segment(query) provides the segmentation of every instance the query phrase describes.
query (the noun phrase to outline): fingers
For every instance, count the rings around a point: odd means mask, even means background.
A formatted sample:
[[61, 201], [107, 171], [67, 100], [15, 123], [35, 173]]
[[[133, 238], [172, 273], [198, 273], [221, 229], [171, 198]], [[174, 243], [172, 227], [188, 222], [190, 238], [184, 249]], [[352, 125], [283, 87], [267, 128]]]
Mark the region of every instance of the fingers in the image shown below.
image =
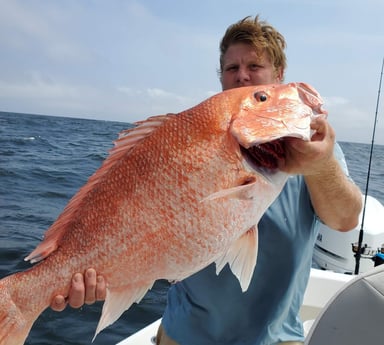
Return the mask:
[[85, 291], [84, 303], [87, 304], [93, 304], [96, 300], [96, 271], [93, 269], [88, 269], [85, 273], [84, 279], [86, 288]]
[[96, 271], [91, 268], [86, 271], [84, 280], [86, 289], [85, 290], [85, 297], [84, 302], [87, 304], [92, 304], [96, 302], [96, 301], [100, 301], [105, 299], [106, 291], [105, 279], [101, 276], [97, 276]]
[[68, 299], [68, 304], [73, 308], [79, 308], [84, 304], [85, 298], [85, 288], [83, 276], [81, 273], [77, 273], [73, 275], [72, 279], [72, 283], [69, 294]]
[[310, 141], [306, 141], [296, 138], [289, 138], [285, 139], [286, 158], [279, 166], [280, 169], [290, 174], [312, 175], [317, 174], [328, 167], [329, 161], [333, 156], [335, 137], [335, 132], [326, 119], [322, 118], [316, 118], [311, 123], [311, 129], [314, 133]]
[[56, 295], [58, 296], [55, 296], [50, 306], [54, 311], [60, 312], [64, 310], [67, 304], [65, 299], [64, 296], [60, 295]]
[[316, 141], [329, 140], [333, 142], [335, 141], [335, 133], [333, 129], [325, 118], [320, 117], [315, 119], [311, 122], [311, 128], [314, 132], [313, 137], [312, 135], [311, 141]]
[[105, 300], [106, 296], [106, 284], [103, 276], [97, 276], [96, 287], [96, 299], [97, 301], [101, 301]]
[[71, 307], [76, 308], [80, 308], [84, 304], [85, 288], [83, 279], [83, 275], [80, 273], [76, 273], [72, 278], [71, 288], [69, 293], [68, 300], [65, 299], [64, 296], [60, 295], [55, 296], [50, 306], [53, 310], [58, 311], [63, 311], [68, 303]]
[[54, 297], [51, 304], [51, 308], [56, 311], [63, 311], [68, 303], [72, 308], [79, 308], [85, 304], [92, 304], [98, 301], [104, 300], [106, 296], [106, 283], [103, 276], [97, 276], [95, 269], [91, 268], [86, 271], [84, 275], [80, 273], [77, 273], [73, 275], [70, 289], [67, 301], [62, 295], [58, 295]]

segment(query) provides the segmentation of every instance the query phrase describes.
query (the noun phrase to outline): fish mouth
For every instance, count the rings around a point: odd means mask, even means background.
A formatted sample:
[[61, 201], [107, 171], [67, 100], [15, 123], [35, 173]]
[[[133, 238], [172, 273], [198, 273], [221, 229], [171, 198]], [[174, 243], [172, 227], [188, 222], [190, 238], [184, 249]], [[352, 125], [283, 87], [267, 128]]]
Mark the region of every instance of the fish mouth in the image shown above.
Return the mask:
[[279, 161], [285, 159], [286, 155], [284, 138], [280, 138], [272, 141], [267, 142], [246, 148], [240, 145], [241, 152], [248, 163], [252, 168], [252, 169], [264, 174], [267, 172], [273, 172], [278, 170], [279, 165]]

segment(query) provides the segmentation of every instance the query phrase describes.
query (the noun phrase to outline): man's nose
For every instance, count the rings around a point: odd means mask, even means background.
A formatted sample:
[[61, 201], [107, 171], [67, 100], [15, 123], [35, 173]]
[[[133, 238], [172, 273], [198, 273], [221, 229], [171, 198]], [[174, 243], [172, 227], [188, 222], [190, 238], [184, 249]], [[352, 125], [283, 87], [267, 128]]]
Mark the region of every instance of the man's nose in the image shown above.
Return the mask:
[[239, 68], [237, 75], [237, 82], [240, 83], [246, 82], [250, 81], [250, 77], [249, 72], [246, 68]]

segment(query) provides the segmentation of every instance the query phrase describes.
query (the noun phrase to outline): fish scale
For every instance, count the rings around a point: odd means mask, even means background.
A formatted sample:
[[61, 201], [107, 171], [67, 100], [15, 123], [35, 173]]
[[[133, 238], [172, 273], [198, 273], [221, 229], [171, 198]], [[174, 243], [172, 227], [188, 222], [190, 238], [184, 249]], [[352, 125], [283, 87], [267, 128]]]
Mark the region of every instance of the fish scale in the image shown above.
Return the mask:
[[[135, 302], [140, 300], [157, 279], [181, 280], [216, 261], [218, 275], [224, 265], [229, 264], [243, 291], [247, 289], [257, 258], [257, 224], [262, 215], [283, 188], [288, 175], [275, 169], [258, 169], [264, 160], [260, 155], [256, 163], [247, 150], [258, 145], [288, 136], [310, 140], [310, 122], [314, 116], [326, 114], [321, 108], [322, 100], [313, 88], [303, 83], [292, 83], [285, 85], [270, 85], [246, 87], [224, 91], [181, 113], [157, 116], [138, 122], [136, 127], [122, 132], [106, 160], [75, 195], [46, 233], [44, 239], [26, 259], [36, 264], [26, 271], [10, 275], [0, 280], [0, 345], [14, 345], [23, 344], [34, 322], [41, 312], [48, 307], [56, 294], [68, 296], [72, 274], [93, 267], [106, 279], [107, 295], [95, 336], [114, 321]], [[266, 96], [263, 100], [255, 95], [262, 91]], [[274, 155], [279, 160], [281, 152]]]

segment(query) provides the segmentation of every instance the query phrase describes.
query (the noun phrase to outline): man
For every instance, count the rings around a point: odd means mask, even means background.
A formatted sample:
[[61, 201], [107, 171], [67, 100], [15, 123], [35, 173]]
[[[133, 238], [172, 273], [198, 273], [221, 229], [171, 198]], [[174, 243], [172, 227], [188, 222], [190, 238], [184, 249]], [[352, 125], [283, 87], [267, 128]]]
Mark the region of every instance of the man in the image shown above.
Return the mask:
[[[170, 288], [167, 305], [157, 339], [158, 345], [173, 345], [250, 344], [254, 345], [289, 344], [300, 344], [303, 340], [302, 325], [298, 315], [311, 268], [313, 246], [317, 234], [315, 225], [318, 217], [331, 228], [344, 232], [357, 226], [361, 203], [361, 195], [359, 190], [344, 173], [335, 155], [340, 149], [335, 143], [335, 133], [326, 119], [317, 119], [310, 125], [315, 132], [310, 143], [294, 138], [286, 140], [287, 155], [280, 168], [292, 175], [278, 198], [267, 211], [259, 223], [259, 244], [258, 259], [251, 283], [247, 291], [243, 293], [235, 277], [227, 266], [217, 277], [213, 264]], [[267, 23], [255, 18], [248, 17], [228, 27], [220, 46], [220, 78], [223, 90], [244, 86], [283, 82], [286, 63], [284, 37]], [[68, 304], [76, 307], [105, 297], [105, 281], [92, 270], [88, 270], [84, 279], [80, 273], [74, 276]], [[65, 307], [64, 297], [58, 295], [52, 303], [53, 309], [60, 310]]]

